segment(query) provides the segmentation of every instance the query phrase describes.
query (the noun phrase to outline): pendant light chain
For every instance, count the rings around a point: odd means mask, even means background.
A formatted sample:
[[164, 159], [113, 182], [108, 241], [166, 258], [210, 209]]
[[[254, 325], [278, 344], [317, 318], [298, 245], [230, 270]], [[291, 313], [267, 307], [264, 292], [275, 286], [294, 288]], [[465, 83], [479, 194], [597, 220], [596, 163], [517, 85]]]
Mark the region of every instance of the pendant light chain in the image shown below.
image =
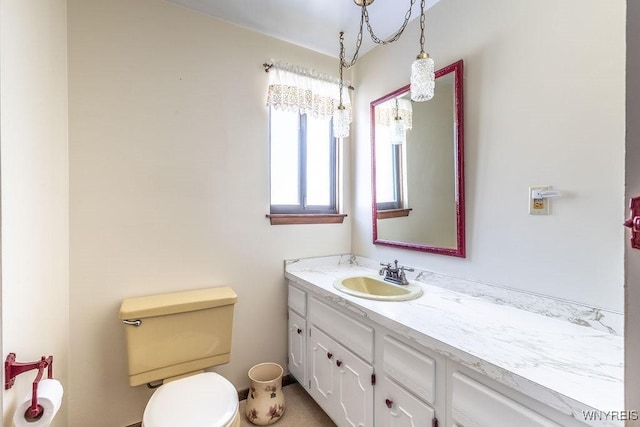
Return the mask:
[[[396, 32], [394, 35], [385, 40], [381, 39], [375, 35], [371, 26], [367, 9], [366, 2], [362, 7], [365, 20], [367, 28], [374, 43], [381, 45], [385, 45], [390, 44], [398, 40], [402, 34], [406, 27], [411, 17], [413, 5], [414, 5], [416, 0], [410, 0], [409, 8], [405, 14], [404, 22]], [[424, 0], [421, 1], [424, 3]]]
[[[409, 8], [405, 14], [404, 21], [396, 33], [385, 40], [383, 40], [376, 36], [371, 25], [367, 8], [367, 2], [364, 2], [361, 7], [362, 11], [361, 16], [358, 34], [357, 35], [355, 51], [351, 60], [347, 63], [343, 55], [341, 58], [342, 67], [349, 69], [354, 65], [358, 57], [363, 38], [363, 32], [365, 24], [373, 42], [379, 45], [385, 45], [390, 44], [398, 40], [404, 31], [410, 20], [413, 6], [416, 0], [410, 0]], [[425, 0], [421, 0], [422, 13], [421, 20], [422, 24], [424, 21], [424, 8]], [[341, 42], [343, 42], [343, 32], [341, 32]]]
[[420, 34], [420, 54], [424, 53], [425, 37], [424, 33], [425, 31], [425, 15], [424, 11], [425, 7], [425, 0], [421, 0], [421, 4], [420, 5], [421, 9], [420, 22], [421, 33]]
[[339, 106], [343, 106], [343, 89], [344, 85], [343, 78], [344, 58], [345, 54], [344, 45], [344, 32], [340, 32], [340, 36], [339, 40], [340, 44], [339, 60]]
[[[339, 39], [340, 46], [339, 57], [339, 104], [332, 117], [333, 133], [336, 138], [348, 138], [351, 119], [350, 113], [343, 104], [343, 92], [344, 88], [343, 73], [344, 69], [350, 69], [356, 63], [362, 43], [365, 24], [373, 42], [379, 45], [385, 45], [390, 44], [398, 40], [406, 28], [411, 16], [416, 0], [409, 0], [409, 8], [405, 14], [403, 23], [393, 35], [384, 40], [376, 36], [371, 25], [367, 7], [372, 1], [363, 0], [361, 6], [361, 15], [359, 29], [357, 36], [354, 55], [348, 63], [345, 58], [344, 31], [340, 32]], [[421, 102], [433, 98], [435, 82], [433, 60], [424, 52], [425, 36], [425, 8], [426, 0], [420, 0], [420, 53], [412, 65], [411, 72], [411, 100]], [[399, 106], [396, 98], [395, 138], [396, 143], [403, 143], [406, 136], [404, 124], [399, 116]], [[356, 4], [361, 4], [356, 0]]]
[[365, 17], [364, 9], [367, 7], [362, 5], [363, 11], [361, 15], [359, 30], [356, 41], [356, 46], [354, 54], [352, 58], [348, 64], [345, 59], [344, 48], [344, 32], [340, 32], [340, 36], [341, 54], [340, 59], [341, 67], [348, 69], [352, 67], [355, 63], [358, 57], [362, 42], [363, 36], [363, 29]]
[[337, 138], [343, 138], [348, 137], [350, 130], [351, 114], [345, 107], [343, 104], [343, 98], [344, 82], [343, 78], [344, 58], [344, 32], [340, 32], [340, 50], [339, 54], [340, 58], [339, 65], [339, 104], [333, 115], [332, 120], [333, 135]]

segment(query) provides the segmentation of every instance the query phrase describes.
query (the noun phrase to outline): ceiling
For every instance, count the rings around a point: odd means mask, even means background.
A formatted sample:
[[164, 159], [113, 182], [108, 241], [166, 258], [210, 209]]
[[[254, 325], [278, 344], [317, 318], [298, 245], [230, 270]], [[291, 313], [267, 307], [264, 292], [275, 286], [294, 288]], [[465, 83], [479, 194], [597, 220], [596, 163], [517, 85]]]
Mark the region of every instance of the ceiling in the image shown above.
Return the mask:
[[[210, 15], [245, 28], [258, 32], [334, 57], [338, 57], [339, 49], [339, 31], [345, 31], [345, 45], [347, 59], [352, 56], [360, 23], [361, 9], [351, 0], [168, 0], [169, 2]], [[377, 0], [367, 8], [371, 24], [377, 37], [384, 39], [399, 28], [410, 5], [410, 0]], [[364, 34], [360, 56], [375, 46], [369, 36]], [[420, 0], [414, 0], [411, 17], [411, 21], [420, 15]], [[427, 9], [440, 0], [425, 0]]]

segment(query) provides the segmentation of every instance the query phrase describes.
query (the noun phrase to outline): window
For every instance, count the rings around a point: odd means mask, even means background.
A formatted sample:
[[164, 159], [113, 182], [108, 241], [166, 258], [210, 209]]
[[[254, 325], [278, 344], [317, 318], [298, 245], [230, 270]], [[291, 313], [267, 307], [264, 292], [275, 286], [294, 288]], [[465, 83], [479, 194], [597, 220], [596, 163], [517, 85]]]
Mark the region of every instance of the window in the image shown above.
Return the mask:
[[377, 210], [401, 209], [403, 207], [402, 174], [402, 145], [382, 144], [376, 148], [376, 200]]
[[333, 137], [331, 117], [343, 100], [345, 108], [350, 111], [348, 91], [333, 77], [314, 70], [281, 62], [264, 64], [269, 74], [269, 83], [267, 91], [267, 103], [270, 121], [269, 137], [270, 149], [270, 212], [267, 216], [271, 219], [271, 224], [316, 223], [341, 223], [346, 215], [339, 213], [339, 177], [341, 172], [338, 140]]
[[403, 144], [397, 145], [389, 143], [390, 139], [390, 128], [387, 126], [376, 126], [375, 165], [376, 181], [375, 185], [376, 189], [376, 201], [377, 219], [395, 218], [408, 216], [412, 209], [408, 207], [406, 173], [406, 152], [407, 146]]
[[384, 210], [401, 209], [405, 203], [403, 195], [403, 146], [389, 143], [390, 139], [390, 128], [387, 126], [376, 125], [376, 151], [375, 155], [376, 163], [376, 206], [379, 211]]
[[337, 214], [337, 157], [336, 141], [332, 134], [330, 119], [318, 119], [307, 114], [294, 111], [270, 108], [270, 152], [271, 214], [285, 214], [328, 215]]

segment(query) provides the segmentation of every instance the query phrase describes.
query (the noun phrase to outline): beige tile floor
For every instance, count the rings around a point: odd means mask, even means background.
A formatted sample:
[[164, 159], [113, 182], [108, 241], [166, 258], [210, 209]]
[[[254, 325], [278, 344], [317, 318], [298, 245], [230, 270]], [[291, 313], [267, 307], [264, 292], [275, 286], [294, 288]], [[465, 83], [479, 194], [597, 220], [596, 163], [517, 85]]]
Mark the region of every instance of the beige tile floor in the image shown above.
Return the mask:
[[[283, 417], [278, 421], [272, 425], [275, 427], [335, 427], [335, 425], [331, 420], [319, 407], [302, 387], [300, 384], [296, 383], [283, 387], [286, 408]], [[240, 401], [241, 427], [247, 427], [254, 426], [246, 419], [245, 412], [246, 400]]]

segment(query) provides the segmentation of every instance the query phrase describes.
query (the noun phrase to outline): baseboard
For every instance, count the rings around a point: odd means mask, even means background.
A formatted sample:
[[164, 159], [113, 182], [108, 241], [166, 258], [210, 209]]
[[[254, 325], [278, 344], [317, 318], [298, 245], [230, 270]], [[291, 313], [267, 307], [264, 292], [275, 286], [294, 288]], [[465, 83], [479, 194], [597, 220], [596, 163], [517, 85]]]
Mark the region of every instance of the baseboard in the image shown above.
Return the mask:
[[[282, 387], [297, 383], [297, 381], [292, 375], [288, 374], [283, 376], [282, 381]], [[239, 401], [246, 400], [248, 395], [249, 390], [247, 387], [246, 389], [238, 390], [238, 397]]]
[[[283, 376], [282, 381], [282, 387], [297, 383], [297, 381], [292, 375], [288, 374]], [[247, 388], [248, 389], [238, 390], [238, 397], [239, 401], [243, 400], [247, 400], [246, 399], [248, 395], [249, 389]], [[137, 423], [126, 426], [124, 427], [142, 427], [142, 422]]]

